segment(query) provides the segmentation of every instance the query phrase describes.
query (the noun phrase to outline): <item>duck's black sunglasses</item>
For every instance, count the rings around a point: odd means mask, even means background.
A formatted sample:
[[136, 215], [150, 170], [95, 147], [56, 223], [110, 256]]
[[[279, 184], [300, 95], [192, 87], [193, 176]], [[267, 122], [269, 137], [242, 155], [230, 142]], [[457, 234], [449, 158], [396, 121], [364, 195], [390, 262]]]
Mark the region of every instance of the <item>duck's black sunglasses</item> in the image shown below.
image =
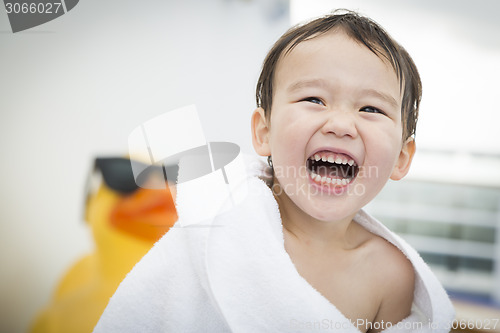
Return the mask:
[[[129, 194], [137, 190], [144, 181], [153, 174], [155, 174], [167, 180], [166, 174], [170, 175], [177, 174], [178, 166], [170, 166], [148, 165], [144, 163], [126, 158], [120, 157], [97, 157], [94, 162], [94, 166], [91, 172], [100, 171], [103, 180], [108, 187], [113, 190], [123, 194]], [[133, 165], [141, 170], [144, 170], [136, 179], [133, 172]], [[175, 179], [167, 179], [175, 183]]]

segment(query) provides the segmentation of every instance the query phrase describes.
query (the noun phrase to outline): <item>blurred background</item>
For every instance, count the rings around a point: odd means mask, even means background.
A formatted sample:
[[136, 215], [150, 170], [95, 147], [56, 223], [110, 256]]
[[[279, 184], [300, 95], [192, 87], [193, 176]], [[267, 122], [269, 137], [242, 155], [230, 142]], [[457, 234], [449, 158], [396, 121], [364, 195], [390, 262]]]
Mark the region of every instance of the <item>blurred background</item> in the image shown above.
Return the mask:
[[95, 155], [122, 156], [126, 154], [128, 135], [135, 127], [157, 115], [188, 104], [196, 104], [208, 141], [230, 141], [238, 144], [244, 152], [252, 153], [249, 121], [255, 105], [254, 90], [263, 59], [274, 41], [291, 25], [338, 8], [354, 9], [373, 18], [386, 28], [412, 55], [421, 73], [424, 89], [417, 135], [418, 150], [409, 177], [398, 183], [390, 183], [368, 209], [417, 248], [453, 296], [463, 318], [500, 318], [497, 311], [500, 300], [500, 150], [498, 96], [500, 71], [500, 3], [495, 0], [454, 1], [340, 0], [203, 0], [165, 1], [81, 0], [73, 10], [55, 20], [23, 32], [12, 34], [5, 11], [0, 13], [0, 140], [2, 187], [0, 191], [0, 289], [0, 332], [26, 332], [37, 314], [49, 301], [62, 276], [78, 259], [95, 250], [93, 236], [84, 220], [85, 183]]

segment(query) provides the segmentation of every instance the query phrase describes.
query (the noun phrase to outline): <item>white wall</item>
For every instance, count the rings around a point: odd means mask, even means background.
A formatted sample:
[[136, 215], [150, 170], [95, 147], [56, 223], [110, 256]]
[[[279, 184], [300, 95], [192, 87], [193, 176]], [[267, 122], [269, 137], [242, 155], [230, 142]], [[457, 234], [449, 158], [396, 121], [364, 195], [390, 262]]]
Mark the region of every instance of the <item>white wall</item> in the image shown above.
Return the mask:
[[92, 240], [81, 216], [85, 175], [95, 154], [120, 155], [126, 153], [128, 135], [132, 129], [152, 117], [178, 107], [196, 103], [208, 141], [229, 141], [237, 143], [247, 152], [251, 151], [249, 123], [251, 113], [255, 107], [254, 91], [262, 60], [273, 42], [289, 25], [287, 1], [200, 0], [164, 1], [82, 0], [73, 10], [58, 19], [25, 32], [12, 34], [5, 12], [0, 12], [0, 140], [2, 188], [0, 192], [0, 258], [2, 267], [0, 271], [0, 332], [24, 332], [37, 311], [45, 304], [63, 272], [81, 256], [92, 249]]

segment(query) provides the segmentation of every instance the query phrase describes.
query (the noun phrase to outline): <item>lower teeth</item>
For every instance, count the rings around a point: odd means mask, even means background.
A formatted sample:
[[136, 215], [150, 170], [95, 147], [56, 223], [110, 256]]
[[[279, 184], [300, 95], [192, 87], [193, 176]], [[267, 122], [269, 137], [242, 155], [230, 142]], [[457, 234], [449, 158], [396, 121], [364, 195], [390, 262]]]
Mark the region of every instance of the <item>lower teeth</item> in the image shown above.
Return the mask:
[[311, 173], [311, 177], [317, 182], [319, 182], [324, 184], [341, 185], [346, 185], [352, 180], [350, 179], [340, 179], [336, 178], [334, 179], [326, 177], [322, 177], [314, 173]]

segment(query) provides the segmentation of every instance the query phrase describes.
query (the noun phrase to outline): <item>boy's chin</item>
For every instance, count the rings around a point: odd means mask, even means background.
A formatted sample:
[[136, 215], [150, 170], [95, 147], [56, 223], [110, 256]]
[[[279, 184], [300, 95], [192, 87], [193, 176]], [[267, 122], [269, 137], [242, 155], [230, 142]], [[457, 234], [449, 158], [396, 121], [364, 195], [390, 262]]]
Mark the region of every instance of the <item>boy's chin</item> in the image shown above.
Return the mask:
[[331, 201], [319, 202], [316, 200], [314, 204], [310, 201], [297, 204], [304, 214], [314, 219], [322, 222], [329, 223], [348, 220], [352, 219], [359, 211], [362, 207], [356, 207], [349, 205], [345, 203], [340, 203], [332, 205]]

